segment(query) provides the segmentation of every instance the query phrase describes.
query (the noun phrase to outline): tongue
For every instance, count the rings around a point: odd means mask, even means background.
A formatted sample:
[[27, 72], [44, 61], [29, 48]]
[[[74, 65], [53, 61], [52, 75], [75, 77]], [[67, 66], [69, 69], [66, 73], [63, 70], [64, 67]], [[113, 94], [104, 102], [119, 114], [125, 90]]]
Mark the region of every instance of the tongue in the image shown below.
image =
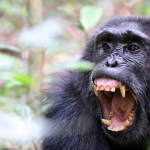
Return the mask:
[[125, 98], [122, 97], [119, 90], [115, 90], [117, 91], [115, 92], [112, 100], [111, 107], [115, 114], [121, 121], [125, 121], [127, 118], [129, 114], [135, 106], [135, 101], [130, 91], [127, 91], [126, 94]]

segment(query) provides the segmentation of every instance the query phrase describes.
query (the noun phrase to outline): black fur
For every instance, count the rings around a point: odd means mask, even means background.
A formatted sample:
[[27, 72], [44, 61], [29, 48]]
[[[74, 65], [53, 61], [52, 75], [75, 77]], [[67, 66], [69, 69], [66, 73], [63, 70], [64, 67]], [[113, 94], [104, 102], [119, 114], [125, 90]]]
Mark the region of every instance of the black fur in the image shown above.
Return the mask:
[[[119, 149], [124, 150], [142, 150], [146, 149], [146, 144], [150, 134], [150, 63], [150, 18], [134, 17], [118, 17], [110, 21], [100, 28], [96, 30], [86, 47], [83, 53], [81, 60], [86, 60], [95, 63], [95, 68], [91, 71], [68, 71], [59, 75], [47, 91], [48, 94], [46, 95], [49, 107], [46, 112], [45, 115], [48, 121], [46, 132], [43, 143], [43, 149], [46, 150], [115, 150]], [[126, 83], [138, 99], [138, 107], [135, 119], [132, 125], [128, 130], [121, 132], [110, 132], [101, 121], [103, 114], [101, 105], [97, 96], [95, 96], [94, 92], [93, 79], [103, 76], [103, 75]], [[125, 53], [118, 52], [113, 55], [114, 60], [115, 58], [120, 64], [119, 68], [114, 67], [110, 72], [110, 67], [103, 65], [110, 63], [107, 58], [112, 56], [112, 51], [111, 53], [103, 54], [97, 50], [96, 43], [97, 37], [105, 36], [104, 34], [105, 30], [109, 31], [115, 35], [117, 35], [116, 40], [136, 38], [141, 45], [143, 51], [134, 53]], [[131, 31], [134, 35], [130, 34]], [[116, 68], [118, 70], [113, 71]]]

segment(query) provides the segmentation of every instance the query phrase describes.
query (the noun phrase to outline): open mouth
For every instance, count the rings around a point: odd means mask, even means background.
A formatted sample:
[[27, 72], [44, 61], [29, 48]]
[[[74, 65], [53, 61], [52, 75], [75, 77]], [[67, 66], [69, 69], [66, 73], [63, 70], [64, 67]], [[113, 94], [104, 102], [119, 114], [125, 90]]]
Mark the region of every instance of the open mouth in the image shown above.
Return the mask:
[[126, 130], [131, 126], [134, 120], [136, 111], [137, 103], [137, 99], [136, 97], [127, 86], [128, 85], [123, 84], [119, 81], [111, 79], [104, 77], [100, 78], [98, 78], [94, 80], [94, 87], [96, 96], [98, 96], [101, 103], [103, 107], [102, 107], [104, 111], [105, 117], [105, 119], [102, 119], [103, 123], [107, 125], [109, 130], [117, 132], [121, 131]]

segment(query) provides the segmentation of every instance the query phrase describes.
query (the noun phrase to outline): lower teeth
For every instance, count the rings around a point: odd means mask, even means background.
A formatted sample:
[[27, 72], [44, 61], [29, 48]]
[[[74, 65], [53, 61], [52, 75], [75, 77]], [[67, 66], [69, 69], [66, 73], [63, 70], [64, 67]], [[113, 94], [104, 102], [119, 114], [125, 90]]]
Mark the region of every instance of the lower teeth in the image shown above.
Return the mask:
[[[135, 117], [135, 113], [136, 109], [132, 110], [133, 111], [129, 114], [128, 119], [127, 121], [126, 119], [125, 125], [120, 127], [116, 127], [112, 125], [111, 126], [112, 120], [110, 120], [102, 119], [102, 122], [108, 126], [108, 130], [115, 131], [115, 132], [122, 131], [126, 128], [126, 129], [130, 127], [132, 123], [131, 123], [133, 120], [134, 115]], [[110, 112], [109, 118], [111, 119], [114, 115], [114, 111], [112, 109]]]

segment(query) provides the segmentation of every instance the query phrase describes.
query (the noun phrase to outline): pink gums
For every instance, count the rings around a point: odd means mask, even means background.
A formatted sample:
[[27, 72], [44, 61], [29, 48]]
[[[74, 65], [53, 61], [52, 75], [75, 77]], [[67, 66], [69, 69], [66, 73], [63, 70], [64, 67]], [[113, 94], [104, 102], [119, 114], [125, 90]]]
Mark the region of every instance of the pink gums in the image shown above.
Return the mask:
[[95, 79], [94, 83], [99, 87], [102, 85], [104, 87], [109, 86], [111, 89], [113, 87], [120, 88], [121, 84], [121, 82], [116, 80], [111, 79], [103, 77], [104, 78], [101, 78]]

